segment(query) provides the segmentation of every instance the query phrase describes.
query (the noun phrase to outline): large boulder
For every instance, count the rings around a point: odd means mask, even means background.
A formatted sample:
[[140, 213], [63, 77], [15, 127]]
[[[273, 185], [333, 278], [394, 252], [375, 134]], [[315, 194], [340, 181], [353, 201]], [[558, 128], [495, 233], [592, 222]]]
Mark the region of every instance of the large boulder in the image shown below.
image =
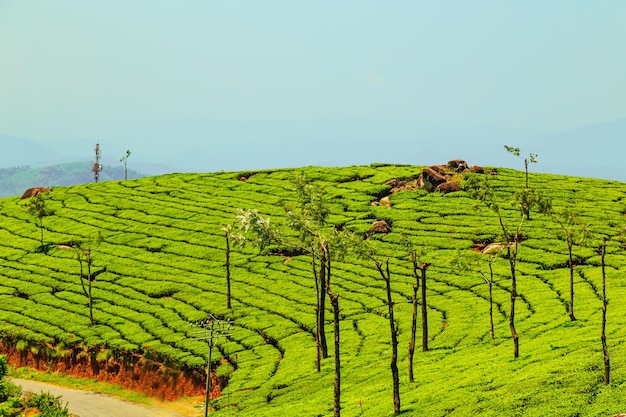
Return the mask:
[[447, 193], [460, 191], [460, 187], [457, 181], [451, 181], [440, 184], [436, 187], [435, 192]]
[[456, 172], [459, 173], [463, 172], [468, 169], [468, 165], [466, 161], [460, 159], [456, 159], [454, 160], [450, 160], [447, 165], [447, 168]]
[[438, 172], [431, 168], [423, 168], [421, 174], [421, 180], [422, 186], [425, 190], [429, 192], [433, 192], [439, 185], [446, 182], [446, 177]]
[[374, 221], [372, 225], [366, 232], [366, 237], [368, 238], [372, 235], [376, 233], [382, 233], [386, 234], [391, 232], [392, 230], [391, 225], [390, 225], [384, 220], [377, 220], [379, 221]]
[[26, 190], [21, 197], [21, 199], [25, 199], [28, 198], [33, 197], [39, 194], [46, 193], [50, 192], [50, 189], [46, 187], [34, 187]]

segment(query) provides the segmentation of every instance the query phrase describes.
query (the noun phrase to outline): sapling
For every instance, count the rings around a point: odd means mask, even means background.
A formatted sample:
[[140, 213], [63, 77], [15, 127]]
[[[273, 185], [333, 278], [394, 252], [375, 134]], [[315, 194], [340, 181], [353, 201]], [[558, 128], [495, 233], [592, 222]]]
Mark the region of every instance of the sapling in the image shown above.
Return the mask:
[[[528, 169], [529, 163], [538, 163], [538, 154], [529, 153], [528, 157], [524, 158], [525, 174], [526, 184], [526, 188], [529, 188], [529, 184]], [[521, 152], [520, 148], [504, 145], [506, 151], [518, 157], [520, 157]]]
[[574, 213], [567, 210], [559, 212], [551, 211], [553, 219], [559, 224], [561, 231], [558, 237], [566, 242], [568, 251], [569, 283], [569, 289], [570, 297], [568, 309], [568, 315], [572, 321], [576, 320], [574, 312], [574, 273], [573, 246], [583, 244], [589, 240], [591, 236], [589, 225], [583, 224], [579, 221], [578, 216]]
[[[99, 271], [92, 273], [92, 267], [94, 259], [94, 247], [96, 247], [104, 240], [100, 232], [95, 239], [83, 241], [75, 242], [72, 246], [75, 252], [77, 261], [79, 262], [80, 270], [79, 278], [83, 292], [88, 299], [90, 326], [94, 326], [95, 324], [93, 313], [93, 296], [92, 294], [93, 282], [98, 274], [106, 271], [106, 267]], [[84, 264], [87, 270], [86, 276], [84, 273]], [[87, 282], [87, 286], [85, 286], [85, 281]]]
[[232, 308], [231, 301], [231, 284], [230, 261], [230, 256], [231, 240], [233, 240], [241, 246], [245, 245], [245, 240], [243, 236], [239, 234], [233, 232], [233, 224], [227, 224], [221, 227], [224, 233], [225, 239], [225, 264], [227, 302], [227, 308], [230, 309]]
[[47, 194], [40, 193], [29, 198], [26, 208], [29, 213], [36, 218], [38, 226], [40, 230], [40, 246], [39, 250], [43, 252], [45, 251], [44, 242], [44, 234], [43, 219], [54, 214], [54, 211], [47, 207], [47, 198], [43, 196]]
[[130, 149], [129, 151], [127, 148], [126, 153], [122, 158], [121, 156], [120, 163], [121, 161], [124, 165], [125, 180], [127, 180], [128, 176], [127, 175], [127, 163], [128, 159], [131, 154]]

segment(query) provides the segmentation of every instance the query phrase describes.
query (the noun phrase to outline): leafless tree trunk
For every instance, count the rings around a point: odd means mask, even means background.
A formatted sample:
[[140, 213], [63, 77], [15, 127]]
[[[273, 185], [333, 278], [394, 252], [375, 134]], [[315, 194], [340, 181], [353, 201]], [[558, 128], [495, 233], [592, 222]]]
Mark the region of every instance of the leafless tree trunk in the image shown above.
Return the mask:
[[400, 408], [399, 376], [397, 362], [397, 347], [398, 343], [397, 338], [398, 330], [394, 318], [394, 312], [393, 308], [394, 304], [392, 300], [390, 280], [389, 260], [387, 257], [385, 270], [384, 271], [380, 262], [376, 261], [376, 266], [381, 276], [385, 282], [388, 307], [391, 338], [392, 353], [390, 367], [392, 372], [393, 390], [394, 414], [400, 414]]
[[315, 330], [316, 356], [316, 369], [319, 373], [321, 370], [321, 357], [320, 334], [320, 324], [319, 320], [320, 302], [320, 288], [319, 277], [317, 272], [315, 251], [311, 251], [311, 264], [315, 282], [316, 294], [316, 302], [315, 313], [316, 317]]
[[602, 297], [603, 301], [602, 316], [602, 325], [601, 338], [604, 356], [604, 380], [606, 386], [610, 383], [610, 364], [609, 353], [606, 341], [606, 315], [607, 309], [606, 286], [605, 261], [606, 245], [606, 239], [604, 237], [600, 253], [601, 255], [602, 283]]
[[231, 303], [231, 297], [230, 262], [230, 235], [229, 231], [225, 231], [225, 241], [226, 245], [225, 254], [226, 281], [227, 287], [227, 308], [230, 309], [232, 308]]
[[572, 253], [572, 243], [569, 239], [567, 243], [568, 247], [569, 264], [570, 276], [570, 296], [569, 309], [568, 313], [572, 322], [576, 320], [574, 313], [574, 269]]
[[428, 351], [428, 326], [427, 313], [426, 278], [426, 270], [430, 265], [430, 263], [422, 263], [418, 266], [421, 271], [421, 298], [422, 332], [422, 351], [424, 352]]
[[414, 382], [413, 364], [413, 360], [415, 348], [416, 333], [417, 327], [417, 313], [418, 301], [419, 281], [420, 279], [417, 273], [418, 267], [417, 263], [417, 259], [415, 251], [411, 251], [411, 255], [413, 266], [413, 275], [415, 279], [415, 283], [413, 286], [413, 293], [412, 302], [413, 310], [411, 326], [411, 336], [409, 344], [408, 353], [408, 373], [410, 382]]
[[341, 410], [340, 395], [341, 397], [341, 375], [340, 352], [340, 320], [339, 295], [332, 292], [330, 287], [331, 269], [331, 263], [328, 242], [324, 242], [322, 246], [322, 265], [324, 265], [325, 274], [320, 276], [325, 278], [325, 288], [333, 309], [334, 346], [334, 371], [335, 375], [334, 384], [334, 417], [339, 417]]
[[321, 352], [322, 359], [328, 358], [328, 353], [327, 340], [325, 330], [325, 319], [326, 297], [329, 290], [330, 273], [328, 253], [328, 242], [322, 242], [322, 251], [320, 263], [320, 283], [322, 287], [319, 292], [317, 322], [319, 334], [319, 340]]
[[88, 248], [86, 252], [87, 275], [88, 285], [88, 300], [89, 308], [90, 326], [94, 326], [93, 309], [92, 286], [92, 280], [91, 267], [92, 263], [91, 252], [91, 248]]
[[489, 287], [489, 300], [490, 308], [489, 306], [490, 322], [490, 333], [492, 337], [492, 339], [495, 339], [495, 332], [493, 320], [493, 266], [492, 262], [489, 262], [489, 266], [490, 278], [488, 283]]
[[514, 344], [514, 358], [519, 358], [519, 336], [515, 328], [515, 303], [517, 295], [516, 268], [516, 262], [518, 247], [517, 236], [516, 238], [513, 251], [509, 248], [508, 250], [509, 254], [509, 259], [511, 275], [511, 296], [510, 309], [509, 324], [512, 337]]
[[340, 331], [339, 327], [340, 311], [338, 300], [339, 296], [329, 291], [328, 294], [333, 308], [334, 338], [334, 370], [335, 374], [334, 385], [334, 416], [339, 417], [341, 408], [340, 398], [341, 392], [341, 376], [340, 353]]

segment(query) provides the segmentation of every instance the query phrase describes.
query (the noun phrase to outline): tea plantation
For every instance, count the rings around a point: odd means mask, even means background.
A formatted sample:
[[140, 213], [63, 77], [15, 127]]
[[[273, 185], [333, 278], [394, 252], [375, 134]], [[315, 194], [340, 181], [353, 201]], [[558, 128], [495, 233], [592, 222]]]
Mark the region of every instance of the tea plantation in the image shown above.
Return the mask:
[[[375, 219], [390, 222], [393, 232], [370, 237], [382, 260], [390, 258], [391, 286], [399, 332], [400, 391], [403, 415], [442, 416], [606, 416], [626, 411], [626, 249], [618, 239], [626, 224], [626, 182], [530, 173], [530, 185], [552, 198], [555, 209], [570, 208], [589, 228], [593, 237], [581, 245], [574, 245], [576, 322], [568, 318], [569, 284], [567, 244], [559, 238], [560, 226], [549, 216], [535, 213], [522, 225], [517, 274], [516, 326], [520, 343], [520, 358], [514, 359], [509, 325], [510, 275], [508, 260], [502, 255], [494, 262], [494, 339], [489, 332], [489, 290], [479, 271], [487, 269], [487, 257], [475, 249], [477, 244], [499, 241], [499, 217], [463, 192], [442, 194], [410, 189], [391, 194], [388, 180], [417, 177], [419, 166], [374, 165], [338, 168], [304, 168], [242, 173], [175, 174], [125, 181], [115, 181], [55, 188], [45, 197], [54, 214], [43, 219], [45, 251], [40, 251], [39, 225], [19, 197], [0, 198], [0, 337], [26, 347], [79, 345], [148, 355], [174, 367], [204, 369], [208, 345], [193, 338], [198, 329], [190, 324], [211, 315], [234, 320], [230, 338], [217, 339], [212, 359], [217, 375], [230, 377], [215, 405], [214, 416], [329, 416], [333, 414], [332, 313], [329, 308], [326, 325], [331, 353], [317, 373], [315, 365], [315, 288], [309, 256], [288, 256], [278, 250], [260, 253], [253, 245], [231, 246], [232, 309], [226, 308], [225, 251], [224, 225], [234, 223], [237, 209], [256, 209], [280, 228], [286, 221], [284, 206], [296, 206], [291, 178], [300, 173], [324, 188], [332, 207], [330, 222], [363, 235]], [[393, 414], [390, 337], [385, 286], [373, 263], [350, 256], [333, 264], [332, 290], [338, 294], [341, 310], [342, 416], [384, 416]], [[408, 382], [407, 351], [411, 329], [414, 276], [406, 244], [422, 253], [420, 261], [431, 263], [428, 274], [429, 351], [414, 354], [415, 382]], [[509, 203], [515, 190], [524, 185], [524, 172], [500, 168], [490, 179], [503, 205], [502, 219], [513, 226], [520, 220], [519, 211]], [[94, 238], [100, 233], [104, 241], [93, 245], [93, 314], [96, 325], [90, 327], [89, 310], [79, 277], [80, 267], [71, 243]], [[608, 306], [606, 335], [611, 362], [611, 383], [605, 386], [601, 336], [602, 290], [599, 245], [607, 237], [606, 274]], [[370, 205], [389, 193], [392, 207]]]

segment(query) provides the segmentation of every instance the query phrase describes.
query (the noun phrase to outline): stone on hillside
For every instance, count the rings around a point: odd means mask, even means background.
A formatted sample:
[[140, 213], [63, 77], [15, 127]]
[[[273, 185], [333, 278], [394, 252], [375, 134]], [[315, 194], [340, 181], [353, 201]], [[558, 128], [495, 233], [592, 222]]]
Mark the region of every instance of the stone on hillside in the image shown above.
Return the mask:
[[366, 232], [366, 237], [368, 238], [372, 235], [376, 233], [382, 233], [386, 234], [391, 232], [392, 230], [391, 226], [385, 221], [383, 220], [377, 220], [379, 221], [374, 221], [372, 225]]
[[23, 194], [21, 198], [22, 199], [33, 197], [39, 194], [46, 193], [50, 192], [50, 189], [46, 187], [34, 187], [26, 190]]

